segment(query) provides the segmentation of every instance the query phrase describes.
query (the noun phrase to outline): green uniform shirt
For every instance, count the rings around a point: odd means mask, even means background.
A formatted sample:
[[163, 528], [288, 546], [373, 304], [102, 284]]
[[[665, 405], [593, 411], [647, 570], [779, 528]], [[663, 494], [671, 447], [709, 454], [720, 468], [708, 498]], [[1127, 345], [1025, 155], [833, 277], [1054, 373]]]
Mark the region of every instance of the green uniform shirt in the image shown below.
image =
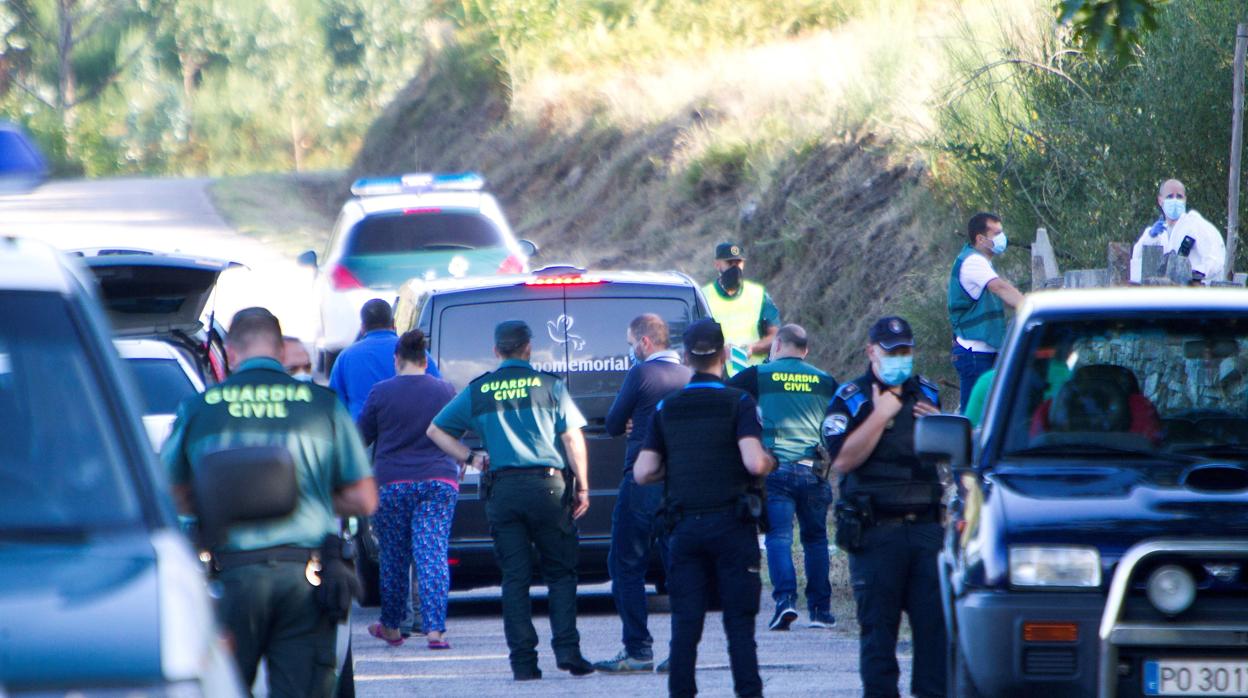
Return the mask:
[[372, 475], [363, 445], [345, 407], [331, 390], [288, 377], [278, 360], [257, 357], [244, 362], [226, 381], [181, 403], [171, 435], [162, 449], [162, 460], [174, 485], [192, 484], [192, 473], [206, 454], [234, 447], [279, 445], [287, 448], [295, 461], [300, 494], [296, 511], [284, 519], [256, 524], [242, 524], [232, 527], [223, 551], [253, 550], [277, 546], [319, 547], [325, 535], [338, 531], [332, 504], [332, 492]]
[[817, 458], [816, 447], [821, 439], [821, 426], [828, 407], [837, 390], [837, 382], [828, 374], [797, 357], [786, 357], [746, 369], [734, 376], [729, 385], [745, 390], [757, 399], [763, 425], [763, 444], [782, 464]]
[[546, 467], [563, 468], [565, 464], [558, 445], [558, 437], [568, 430], [584, 428], [586, 421], [570, 396], [562, 379], [553, 374], [536, 371], [526, 360], [506, 359], [497, 370], [475, 379], [435, 416], [433, 424], [457, 438], [470, 429], [479, 435], [489, 456], [491, 470], [512, 467]]

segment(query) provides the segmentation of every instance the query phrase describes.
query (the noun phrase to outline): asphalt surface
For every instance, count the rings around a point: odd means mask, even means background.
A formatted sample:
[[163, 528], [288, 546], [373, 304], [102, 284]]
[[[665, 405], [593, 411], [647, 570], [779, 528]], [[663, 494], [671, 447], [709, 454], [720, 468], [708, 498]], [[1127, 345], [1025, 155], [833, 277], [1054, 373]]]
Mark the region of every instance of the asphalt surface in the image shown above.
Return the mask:
[[245, 266], [225, 272], [217, 287], [215, 307], [218, 317], [227, 320], [238, 309], [255, 305], [267, 306], [281, 319], [285, 332], [309, 339], [315, 310], [308, 305], [313, 271], [232, 230], [222, 219], [207, 194], [208, 179], [117, 178], [113, 179], [52, 181], [25, 195], [0, 195], [0, 235], [16, 235], [42, 240], [63, 250], [101, 247], [151, 250], [234, 261]]
[[[544, 605], [544, 589], [535, 588], [535, 626], [540, 637], [539, 660], [544, 677], [541, 681], [520, 683], [512, 681], [502, 629], [498, 588], [452, 594], [447, 637], [453, 648], [448, 651], [428, 650], [423, 637], [413, 637], [394, 649], [367, 635], [367, 626], [378, 619], [378, 608], [360, 609], [354, 614], [352, 640], [358, 696], [404, 696], [426, 694], [449, 696], [581, 696], [634, 698], [666, 695], [666, 676], [651, 674], [608, 675], [596, 674], [578, 679], [556, 669], [549, 647], [550, 633]], [[831, 630], [807, 628], [805, 612], [788, 632], [769, 632], [766, 627], [774, 609], [766, 588], [756, 634], [762, 678], [767, 696], [861, 696], [861, 686], [857, 672], [857, 637], [839, 627]], [[578, 621], [584, 655], [593, 662], [611, 658], [620, 650], [620, 627], [607, 584], [581, 588]], [[718, 613], [710, 613], [699, 649], [697, 680], [701, 696], [733, 696], [724, 632]], [[658, 660], [665, 658], [670, 637], [670, 616], [663, 609], [666, 598], [651, 596], [650, 627]], [[909, 644], [904, 642], [899, 649], [902, 672], [902, 695], [908, 694]]]

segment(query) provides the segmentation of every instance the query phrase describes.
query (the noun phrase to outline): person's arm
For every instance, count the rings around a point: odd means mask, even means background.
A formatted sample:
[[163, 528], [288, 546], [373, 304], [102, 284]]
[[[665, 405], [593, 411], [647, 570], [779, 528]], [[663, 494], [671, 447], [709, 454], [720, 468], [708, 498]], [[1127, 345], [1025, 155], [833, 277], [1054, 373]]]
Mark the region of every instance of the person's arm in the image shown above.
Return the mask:
[[575, 505], [573, 511], [573, 519], [578, 519], [585, 514], [589, 507], [589, 485], [587, 465], [587, 448], [582, 431], [578, 428], [565, 431], [561, 436], [567, 458], [574, 474], [577, 488], [574, 497]]
[[875, 449], [888, 423], [902, 409], [902, 401], [893, 390], [881, 391], [878, 384], [872, 384], [872, 411], [864, 421], [846, 435], [843, 444], [835, 458], [832, 468], [839, 474], [848, 474], [863, 464]]
[[341, 516], [369, 516], [375, 511], [378, 505], [378, 494], [375, 479], [371, 476], [356, 481], [337, 490], [333, 494], [333, 505], [335, 513]]
[[471, 450], [460, 441], [461, 437], [472, 425], [471, 399], [466, 388], [457, 394], [436, 414], [425, 434], [443, 451], [459, 463], [467, 463], [471, 457]]
[[370, 446], [376, 442], [378, 434], [377, 412], [378, 390], [375, 388], [370, 391], [357, 421], [357, 426], [363, 442], [366, 447]]
[[764, 297], [760, 315], [758, 328], [760, 338], [758, 342], [753, 343], [750, 347], [751, 354], [767, 354], [778, 331], [780, 324], [780, 313], [769, 294], [764, 291]]
[[340, 354], [335, 361], [331, 369], [328, 387], [335, 392], [343, 405], [347, 405], [349, 401], [346, 382], [346, 365], [350, 359]]
[[1023, 294], [1014, 286], [1009, 282], [1000, 277], [996, 277], [987, 283], [986, 289], [996, 295], [1009, 307], [1016, 310], [1023, 303]]
[[776, 459], [766, 451], [759, 438], [752, 436], [738, 439], [738, 445], [741, 456], [746, 469], [752, 476], [763, 477], [774, 471], [777, 465]]
[[196, 514], [194, 506], [193, 493], [190, 483], [191, 467], [184, 448], [186, 431], [189, 420], [189, 402], [184, 402], [179, 407], [170, 435], [163, 444], [160, 457], [170, 480], [173, 499], [178, 512], [192, 517]]
[[472, 451], [460, 441], [459, 437], [452, 435], [435, 424], [431, 424], [425, 433], [439, 448], [458, 463], [467, 463], [472, 455]]
[[341, 516], [369, 516], [376, 510], [378, 503], [377, 485], [371, 471], [369, 460], [357, 430], [346, 409], [341, 403], [335, 403], [333, 419], [334, 433], [334, 472], [332, 500], [334, 511]]
[[633, 367], [628, 371], [617, 395], [609, 409], [605, 419], [605, 429], [608, 435], [615, 437], [626, 433], [628, 421], [631, 417], [636, 406], [640, 380], [640, 367]]
[[662, 456], [656, 451], [644, 448], [639, 454], [634, 464], [633, 471], [633, 476], [636, 483], [643, 485], [661, 482], [665, 476], [665, 470]]
[[764, 354], [768, 353], [775, 337], [778, 332], [778, 326], [771, 325], [766, 328], [766, 332], [762, 335], [759, 341], [750, 345], [750, 354]]

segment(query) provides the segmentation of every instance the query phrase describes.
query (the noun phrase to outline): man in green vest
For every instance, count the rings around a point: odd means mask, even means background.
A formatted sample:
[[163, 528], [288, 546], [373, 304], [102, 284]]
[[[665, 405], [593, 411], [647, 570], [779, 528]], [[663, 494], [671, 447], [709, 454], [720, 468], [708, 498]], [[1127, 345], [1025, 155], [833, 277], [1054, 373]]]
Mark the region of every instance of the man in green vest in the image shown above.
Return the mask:
[[1006, 329], [1005, 306], [1015, 310], [1022, 302], [1023, 297], [1016, 287], [996, 273], [991, 260], [1005, 252], [1007, 241], [1000, 217], [991, 213], [981, 212], [975, 214], [968, 223], [968, 242], [954, 262], [949, 280], [947, 306], [953, 331], [952, 359], [960, 380], [960, 409], [964, 409], [977, 378], [993, 366], [1004, 339]]
[[[534, 548], [547, 589], [553, 649], [557, 668], [578, 676], [593, 673], [594, 667], [581, 654], [576, 618], [578, 537], [574, 520], [583, 516], [590, 506], [586, 445], [581, 429], [587, 424], [559, 375], [536, 371], [530, 363], [532, 332], [525, 322], [510, 319], [495, 327], [495, 354], [502, 360], [498, 369], [475, 379], [436, 415], [426, 434], [455, 460], [484, 470], [481, 486], [497, 559], [502, 573], [503, 623], [515, 681], [541, 680], [530, 598]], [[479, 435], [487, 456], [475, 454], [458, 439], [469, 429]], [[574, 477], [565, 479], [565, 469], [570, 467]]]
[[715, 262], [718, 278], [704, 286], [702, 290], [714, 319], [720, 324], [730, 349], [730, 357], [725, 367], [728, 377], [750, 365], [761, 364], [766, 357], [780, 323], [779, 311], [762, 285], [744, 278], [745, 257], [742, 248], [735, 243], [723, 242], [716, 247]]
[[777, 469], [767, 476], [766, 484], [769, 530], [765, 533], [768, 565], [776, 608], [768, 628], [786, 631], [797, 618], [797, 579], [792, 557], [794, 515], [799, 523], [807, 577], [806, 596], [810, 628], [832, 628], [837, 622], [830, 609], [831, 593], [827, 528], [828, 508], [832, 501], [831, 484], [816, 472], [822, 422], [838, 385], [831, 376], [805, 361], [808, 351], [807, 331], [795, 324], [787, 324], [777, 331], [768, 363], [743, 369], [727, 383], [752, 395], [757, 401], [763, 424], [763, 444], [779, 463]]

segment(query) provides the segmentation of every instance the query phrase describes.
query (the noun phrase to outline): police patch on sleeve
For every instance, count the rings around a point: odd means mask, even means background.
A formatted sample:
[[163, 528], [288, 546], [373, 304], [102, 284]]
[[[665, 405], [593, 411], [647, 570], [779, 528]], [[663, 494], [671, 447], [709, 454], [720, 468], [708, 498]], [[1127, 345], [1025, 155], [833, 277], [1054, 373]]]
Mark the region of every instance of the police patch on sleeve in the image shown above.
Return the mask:
[[846, 414], [839, 413], [828, 414], [823, 423], [823, 435], [826, 437], [831, 437], [843, 435], [847, 431], [849, 418]]

